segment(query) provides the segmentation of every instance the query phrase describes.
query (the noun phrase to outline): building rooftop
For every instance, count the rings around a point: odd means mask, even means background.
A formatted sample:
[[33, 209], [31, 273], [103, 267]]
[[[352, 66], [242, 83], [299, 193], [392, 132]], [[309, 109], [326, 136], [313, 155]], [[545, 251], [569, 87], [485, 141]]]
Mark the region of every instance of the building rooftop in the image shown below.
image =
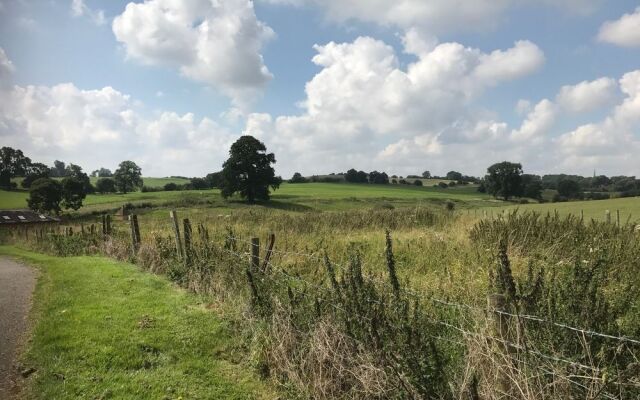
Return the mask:
[[60, 220], [54, 217], [28, 210], [0, 210], [0, 226], [3, 225], [26, 224], [40, 223], [59, 222]]

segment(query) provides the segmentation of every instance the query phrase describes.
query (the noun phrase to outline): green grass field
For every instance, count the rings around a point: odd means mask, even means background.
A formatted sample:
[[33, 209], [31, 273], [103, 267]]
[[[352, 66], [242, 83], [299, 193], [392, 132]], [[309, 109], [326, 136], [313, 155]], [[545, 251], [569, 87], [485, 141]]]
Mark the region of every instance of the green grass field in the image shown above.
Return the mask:
[[582, 211], [585, 220], [593, 219], [602, 221], [605, 220], [605, 213], [608, 209], [611, 214], [611, 220], [615, 222], [617, 217], [617, 211], [619, 211], [621, 223], [625, 223], [628, 220], [632, 222], [640, 222], [640, 198], [637, 197], [633, 198], [619, 198], [615, 199], [550, 203], [517, 205], [505, 207], [510, 210], [515, 209], [527, 211], [535, 211], [543, 214], [557, 212], [561, 215], [573, 214], [580, 217]]
[[[389, 204], [395, 207], [436, 204], [449, 200], [458, 202], [458, 208], [470, 208], [503, 206], [507, 209], [531, 210], [543, 213], [556, 211], [563, 215], [568, 214], [580, 215], [582, 209], [585, 219], [604, 219], [605, 210], [610, 210], [614, 221], [618, 209], [622, 223], [629, 218], [633, 221], [640, 220], [640, 198], [626, 198], [606, 200], [518, 205], [508, 205], [485, 194], [478, 193], [475, 186], [461, 186], [445, 189], [435, 188], [430, 186], [418, 187], [410, 185], [381, 185], [334, 183], [320, 183], [292, 184], [284, 183], [272, 196], [273, 201], [268, 207], [300, 211], [309, 210], [343, 210]], [[223, 208], [238, 208], [241, 204], [225, 202], [219, 195], [219, 189], [199, 191], [147, 192], [149, 193], [136, 192], [125, 194], [88, 195], [80, 212], [89, 212], [104, 209], [116, 208], [126, 203], [149, 203], [157, 206], [167, 204], [182, 205], [187, 206], [201, 204]], [[6, 192], [0, 190], [0, 209], [15, 209], [26, 208], [27, 191]], [[168, 178], [156, 178], [155, 184], [159, 184]]]
[[210, 311], [200, 299], [173, 286], [166, 279], [139, 271], [135, 266], [100, 257], [73, 257], [61, 258], [42, 255], [7, 246], [0, 246], [0, 254], [17, 257], [37, 267], [40, 274], [34, 298], [33, 315], [35, 321], [34, 333], [21, 363], [37, 370], [26, 387], [28, 399], [106, 399], [110, 398], [161, 399], [260, 399], [275, 398], [271, 391], [242, 362], [237, 350], [239, 345], [237, 336], [232, 334], [228, 325]]
[[[443, 201], [448, 199], [469, 202], [479, 202], [486, 206], [485, 200], [490, 200], [489, 196], [477, 192], [474, 187], [459, 187], [447, 189], [406, 185], [333, 184], [325, 183], [290, 184], [284, 183], [281, 188], [273, 193], [274, 207], [280, 205], [284, 208], [291, 207], [298, 205], [303, 209], [338, 209], [359, 208], [363, 203], [390, 202], [399, 205], [413, 204], [417, 202], [434, 200]], [[102, 208], [115, 208], [125, 203], [139, 203], [146, 202], [154, 204], [183, 200], [192, 201], [197, 201], [205, 199], [220, 206], [226, 206], [220, 197], [218, 190], [197, 191], [149, 192], [145, 193], [139, 192], [124, 194], [88, 195], [84, 203], [84, 208], [80, 211], [91, 211]], [[26, 208], [27, 191], [10, 192], [0, 191], [0, 209], [15, 209]]]

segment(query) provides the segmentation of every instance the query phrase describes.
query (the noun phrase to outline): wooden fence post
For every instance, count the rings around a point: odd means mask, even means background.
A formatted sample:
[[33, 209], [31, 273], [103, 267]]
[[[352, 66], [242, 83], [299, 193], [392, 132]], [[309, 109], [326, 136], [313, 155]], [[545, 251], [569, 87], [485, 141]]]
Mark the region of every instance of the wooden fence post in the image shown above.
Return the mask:
[[136, 237], [136, 241], [138, 249], [141, 242], [141, 238], [138, 220], [138, 216], [134, 214], [133, 217], [134, 229]]
[[178, 257], [178, 258], [182, 258], [183, 256], [183, 250], [182, 243], [180, 235], [180, 230], [176, 211], [172, 210], [171, 212], [170, 210], [170, 216], [172, 220], [173, 227], [176, 244], [176, 249]]
[[111, 215], [109, 214], [107, 214], [105, 220], [106, 218], [106, 231], [107, 235], [111, 235], [112, 231], [111, 220]]
[[101, 218], [102, 226], [102, 233], [105, 237], [107, 235], [106, 220], [106, 214], [102, 214]]
[[605, 210], [605, 219], [607, 223], [611, 223], [611, 215], [610, 210]]
[[276, 234], [272, 233], [269, 236], [269, 240], [267, 249], [264, 260], [263, 259], [262, 270], [263, 272], [267, 272], [269, 269], [269, 263], [272, 253], [275, 241], [275, 235]]
[[616, 210], [617, 226], [620, 227], [620, 213], [619, 209]]
[[137, 253], [138, 249], [138, 238], [136, 232], [135, 226], [137, 221], [137, 216], [132, 214], [128, 216], [130, 226], [130, 230], [132, 246], [132, 251], [134, 258]]
[[581, 213], [580, 221], [583, 222], [584, 220], [584, 211], [582, 208], [580, 213]]
[[253, 271], [257, 271], [259, 267], [260, 261], [260, 243], [259, 238], [252, 238], [251, 241], [251, 270]]
[[189, 264], [191, 260], [192, 246], [192, 229], [189, 218], [185, 218], [183, 221], [184, 248], [185, 258], [185, 264]]

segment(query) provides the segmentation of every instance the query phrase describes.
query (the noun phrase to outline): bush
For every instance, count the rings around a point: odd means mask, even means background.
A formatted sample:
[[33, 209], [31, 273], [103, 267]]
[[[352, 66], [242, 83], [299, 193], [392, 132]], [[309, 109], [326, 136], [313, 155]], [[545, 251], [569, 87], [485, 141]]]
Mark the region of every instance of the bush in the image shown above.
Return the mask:
[[[289, 183], [295, 184], [298, 183], [306, 183], [309, 181], [298, 172], [295, 172], [291, 179], [290, 178]], [[314, 178], [318, 178], [316, 177], [314, 176]]]
[[439, 182], [438, 185], [439, 188], [445, 189], [449, 187], [447, 184], [448, 183], [443, 182]]
[[115, 193], [116, 191], [115, 181], [111, 178], [99, 178], [96, 183], [96, 190], [97, 192], [102, 194], [109, 193]]
[[416, 186], [422, 187], [423, 186], [423, 182], [420, 180], [416, 180], [412, 183]]
[[171, 182], [164, 185], [164, 190], [167, 191], [175, 191], [179, 190], [178, 184]]
[[190, 186], [195, 190], [205, 190], [209, 188], [209, 186], [206, 179], [202, 178], [192, 178], [190, 181]]
[[557, 193], [553, 195], [552, 202], [567, 202], [568, 200], [568, 198], [560, 195], [561, 194]]
[[147, 185], [143, 185], [141, 189], [141, 192], [147, 193], [152, 192], [158, 192], [163, 191], [163, 188], [146, 186]]
[[453, 201], [449, 200], [448, 199], [445, 203], [445, 209], [450, 212], [451, 212], [455, 210], [455, 204]]

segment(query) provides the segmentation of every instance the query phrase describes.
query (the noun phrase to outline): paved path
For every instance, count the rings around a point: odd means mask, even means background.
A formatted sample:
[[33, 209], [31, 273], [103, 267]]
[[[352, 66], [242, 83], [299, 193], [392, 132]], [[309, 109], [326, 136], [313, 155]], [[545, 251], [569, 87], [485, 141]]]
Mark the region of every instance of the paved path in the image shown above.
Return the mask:
[[27, 329], [27, 317], [31, 304], [31, 297], [35, 284], [35, 272], [28, 267], [6, 258], [0, 258], [0, 399], [9, 399], [17, 391], [16, 380], [18, 374], [14, 366], [14, 359]]

